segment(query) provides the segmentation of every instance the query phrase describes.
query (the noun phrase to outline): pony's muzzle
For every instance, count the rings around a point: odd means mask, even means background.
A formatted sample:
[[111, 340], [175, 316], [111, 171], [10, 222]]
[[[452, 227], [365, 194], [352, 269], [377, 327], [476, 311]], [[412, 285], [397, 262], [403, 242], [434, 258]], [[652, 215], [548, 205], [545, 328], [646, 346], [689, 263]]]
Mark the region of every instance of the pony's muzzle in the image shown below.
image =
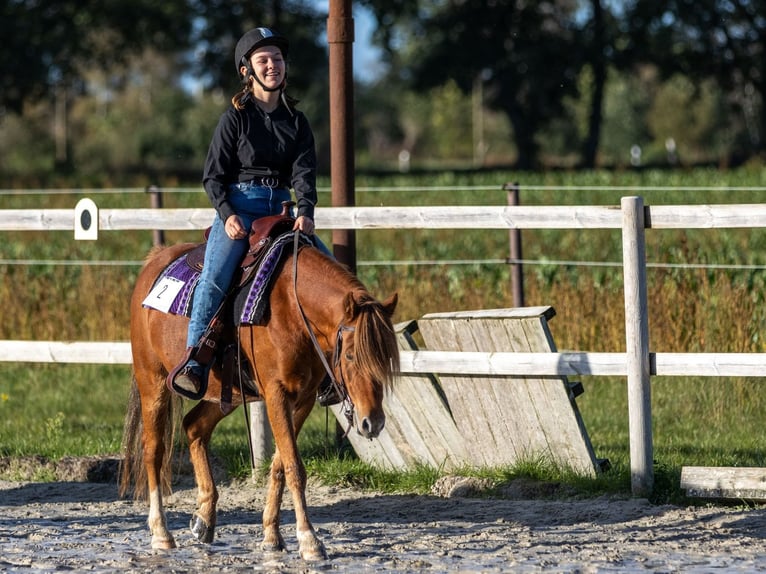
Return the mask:
[[376, 418], [364, 417], [361, 421], [359, 426], [357, 429], [358, 433], [366, 438], [371, 439], [376, 438], [384, 428], [385, 422], [385, 415]]

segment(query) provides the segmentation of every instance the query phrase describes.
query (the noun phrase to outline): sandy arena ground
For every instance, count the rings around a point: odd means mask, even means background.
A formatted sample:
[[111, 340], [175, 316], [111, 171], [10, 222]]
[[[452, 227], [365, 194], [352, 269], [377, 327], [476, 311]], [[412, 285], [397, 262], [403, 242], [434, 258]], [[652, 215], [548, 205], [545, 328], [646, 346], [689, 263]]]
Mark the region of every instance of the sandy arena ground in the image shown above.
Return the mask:
[[167, 506], [169, 522], [180, 548], [170, 551], [151, 551], [146, 519], [146, 505], [118, 498], [114, 482], [61, 481], [49, 483], [0, 481], [0, 572], [246, 572], [395, 572], [657, 572], [766, 571], [766, 509], [725, 506], [688, 507], [656, 506], [642, 499], [603, 497], [594, 499], [557, 501], [529, 499], [528, 489], [510, 487], [502, 499], [466, 497], [474, 485], [456, 480], [443, 482], [431, 496], [379, 494], [311, 485], [308, 493], [310, 515], [331, 556], [326, 562], [305, 563], [298, 557], [291, 501], [288, 495], [283, 513], [283, 532], [289, 548], [287, 553], [264, 553], [260, 549], [263, 488], [248, 482], [222, 485], [216, 539], [211, 546], [195, 542], [187, 528], [196, 492], [189, 483], [178, 486]]

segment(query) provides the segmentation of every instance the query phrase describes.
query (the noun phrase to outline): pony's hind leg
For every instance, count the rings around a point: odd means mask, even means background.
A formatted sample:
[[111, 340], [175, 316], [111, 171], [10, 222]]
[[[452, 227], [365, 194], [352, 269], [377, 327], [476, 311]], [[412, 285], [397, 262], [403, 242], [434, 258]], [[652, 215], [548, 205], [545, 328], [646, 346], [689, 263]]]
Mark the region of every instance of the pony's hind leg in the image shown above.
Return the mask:
[[151, 546], [155, 549], [171, 549], [176, 547], [175, 541], [167, 526], [166, 518], [163, 506], [163, 464], [166, 453], [166, 433], [173, 430], [167, 428], [170, 423], [167, 415], [171, 406], [171, 398], [161, 383], [151, 386], [159, 392], [149, 392], [145, 389], [141, 396], [143, 428], [143, 456], [146, 473], [150, 510], [149, 508], [148, 523], [152, 537]]
[[195, 406], [184, 418], [183, 424], [188, 439], [190, 451], [190, 458], [193, 466], [198, 490], [197, 497], [197, 508], [191, 519], [190, 526], [192, 533], [199, 542], [209, 543], [213, 541], [216, 522], [217, 503], [219, 496], [213, 477], [208, 456], [208, 447], [213, 430], [224, 416], [218, 404], [202, 401]]

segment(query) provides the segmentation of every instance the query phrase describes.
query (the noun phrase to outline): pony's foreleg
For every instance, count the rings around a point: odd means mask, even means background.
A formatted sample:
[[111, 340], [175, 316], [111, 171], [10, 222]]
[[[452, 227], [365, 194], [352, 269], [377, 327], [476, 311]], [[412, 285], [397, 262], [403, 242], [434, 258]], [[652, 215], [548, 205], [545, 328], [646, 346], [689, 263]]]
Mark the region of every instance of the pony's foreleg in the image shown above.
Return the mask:
[[262, 551], [275, 552], [285, 551], [286, 546], [280, 531], [280, 512], [285, 484], [285, 477], [278, 446], [273, 457], [268, 479], [267, 495], [263, 511], [263, 518], [264, 538], [261, 545]]
[[269, 417], [277, 446], [270, 474], [269, 492], [264, 510], [264, 544], [271, 543], [284, 545], [279, 529], [279, 509], [285, 484], [289, 487], [293, 498], [296, 521], [296, 533], [301, 557], [307, 561], [328, 559], [324, 545], [318, 537], [308, 517], [305, 493], [306, 483], [306, 472], [297, 447], [297, 435], [304, 421], [313, 407], [313, 396], [311, 401], [297, 409], [292, 418], [288, 413], [288, 409], [284, 400], [276, 400], [270, 396], [268, 407]]
[[197, 508], [190, 521], [190, 526], [192, 533], [200, 542], [209, 543], [213, 541], [216, 522], [217, 503], [219, 496], [211, 471], [208, 455], [208, 447], [212, 433], [216, 425], [224, 417], [219, 406], [215, 404], [202, 401], [195, 406], [184, 418], [183, 423], [189, 443], [191, 461], [193, 466], [197, 488]]

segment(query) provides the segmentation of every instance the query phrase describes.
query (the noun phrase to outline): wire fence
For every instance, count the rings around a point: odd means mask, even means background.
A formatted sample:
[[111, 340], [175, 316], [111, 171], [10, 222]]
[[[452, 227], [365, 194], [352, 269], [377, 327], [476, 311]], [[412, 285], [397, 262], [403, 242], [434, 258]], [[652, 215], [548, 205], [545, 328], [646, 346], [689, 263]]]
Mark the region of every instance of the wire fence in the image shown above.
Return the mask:
[[[599, 185], [530, 185], [524, 184], [519, 186], [521, 190], [538, 191], [601, 191], [634, 192], [658, 191], [667, 192], [739, 191], [762, 192], [766, 191], [766, 186], [639, 186]], [[155, 191], [166, 193], [194, 193], [203, 192], [202, 185], [194, 187], [183, 187], [161, 188], [157, 186], [122, 188], [70, 188], [48, 189], [0, 189], [0, 196], [41, 195], [72, 195], [145, 194]], [[404, 192], [483, 191], [502, 191], [502, 186], [486, 184], [482, 185], [466, 185], [462, 186], [448, 185], [420, 186], [356, 186], [354, 191], [363, 193], [400, 191]], [[317, 187], [319, 193], [331, 193], [331, 187]]]
[[[502, 259], [493, 259], [417, 260], [365, 261], [356, 261], [357, 267], [398, 267], [421, 266], [472, 266], [505, 265], [515, 264], [530, 266], [602, 267], [622, 268], [623, 262], [578, 261], [574, 260], [555, 260]], [[63, 260], [41, 259], [0, 259], [0, 265], [15, 266], [55, 266], [132, 267], [139, 267], [145, 264], [145, 260]], [[750, 271], [766, 271], [766, 265], [734, 264], [661, 263], [646, 263], [647, 268], [662, 269], [715, 270]]]

